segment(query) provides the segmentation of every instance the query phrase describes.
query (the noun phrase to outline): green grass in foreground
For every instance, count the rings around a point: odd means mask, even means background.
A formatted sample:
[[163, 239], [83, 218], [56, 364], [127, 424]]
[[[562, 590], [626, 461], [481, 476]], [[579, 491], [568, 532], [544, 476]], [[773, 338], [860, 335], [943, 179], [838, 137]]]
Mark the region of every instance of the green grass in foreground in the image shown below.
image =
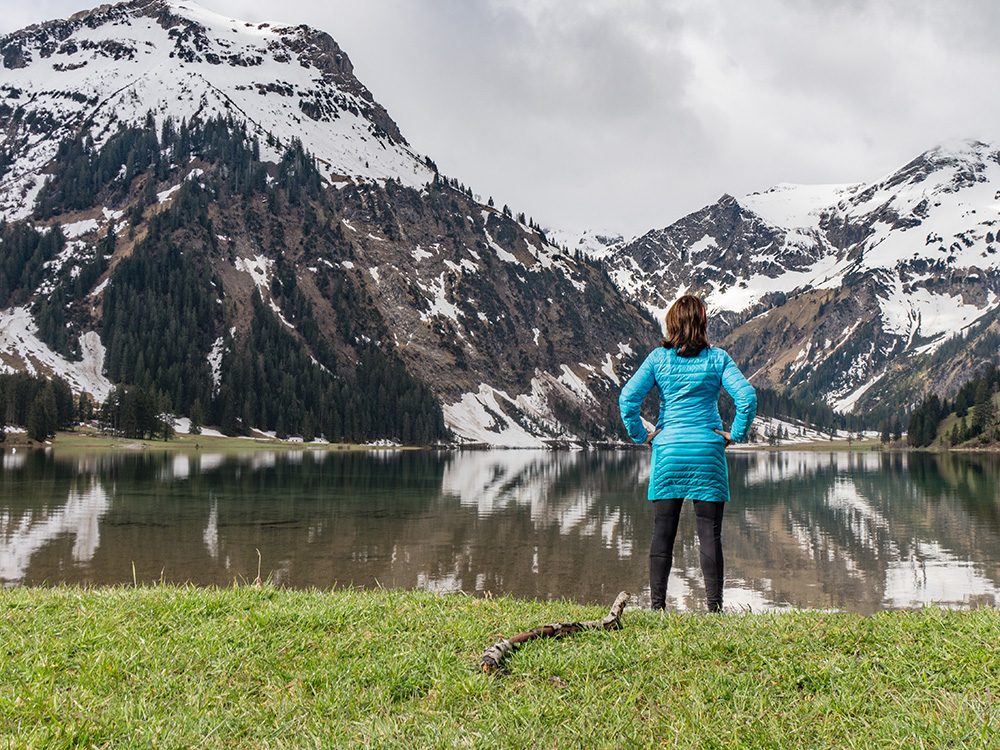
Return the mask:
[[509, 658], [507, 676], [478, 672], [478, 656], [496, 640], [547, 622], [602, 617], [607, 610], [579, 605], [396, 592], [305, 592], [264, 588], [201, 589], [168, 586], [136, 589], [0, 589], [0, 747], [480, 747], [485, 748], [1000, 747], [1000, 614], [997, 610], [894, 612], [871, 617], [813, 612], [714, 616], [626, 611], [622, 630], [531, 642]]

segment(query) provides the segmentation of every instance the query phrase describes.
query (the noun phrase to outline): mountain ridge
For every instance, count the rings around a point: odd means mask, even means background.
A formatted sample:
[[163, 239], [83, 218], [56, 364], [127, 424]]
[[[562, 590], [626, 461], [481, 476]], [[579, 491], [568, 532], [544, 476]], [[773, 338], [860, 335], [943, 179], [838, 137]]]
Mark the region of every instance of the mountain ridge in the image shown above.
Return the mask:
[[[0, 282], [7, 285], [7, 310], [0, 315], [0, 356], [6, 369], [53, 372], [110, 395], [122, 386], [144, 388], [183, 415], [193, 410], [229, 431], [315, 432], [334, 439], [440, 440], [442, 418], [457, 438], [486, 444], [532, 446], [616, 438], [619, 429], [613, 407], [619, 380], [653, 332], [646, 316], [619, 294], [599, 265], [563, 252], [522, 216], [478, 202], [467, 187], [438, 173], [431, 159], [416, 154], [353, 73], [349, 59], [328, 35], [301, 27], [241, 24], [173, 0], [135, 0], [0, 39], [7, 74], [0, 88], [0, 148], [11, 157], [0, 185], [0, 202], [10, 235], [3, 241], [13, 263]], [[79, 127], [51, 127], [73, 115]]]
[[[740, 198], [728, 195], [662, 229], [654, 230], [599, 253], [623, 293], [643, 304], [658, 320], [677, 294], [691, 292], [703, 295], [713, 314], [713, 333], [756, 378], [756, 384], [789, 389], [800, 396], [824, 399], [843, 412], [858, 406], [903, 411], [931, 391], [950, 396], [959, 385], [940, 363], [926, 373], [926, 383], [906, 383], [908, 368], [917, 367], [955, 335], [968, 338], [971, 352], [980, 336], [994, 333], [993, 313], [1000, 305], [1000, 147], [970, 139], [934, 147], [893, 172], [869, 184], [818, 186], [782, 185]], [[993, 354], [958, 355], [960, 365], [974, 369], [996, 360]], [[791, 299], [811, 298], [815, 304], [792, 306]], [[893, 392], [879, 394], [878, 382]]]
[[[293, 27], [237, 22], [181, 0], [136, 0], [76, 14], [72, 21], [50, 21], [0, 38], [5, 73], [0, 95], [16, 120], [17, 107], [30, 104], [32, 121], [4, 144], [8, 162], [17, 168], [3, 180], [1, 193], [18, 195], [20, 204], [30, 203], [28, 182], [54, 155], [54, 143], [86, 127], [99, 145], [119, 122], [139, 122], [151, 111], [158, 124], [168, 116], [175, 120], [235, 113], [260, 137], [266, 158], [278, 160], [282, 149], [274, 141], [287, 145], [290, 127], [306, 149], [322, 158], [318, 163], [325, 178], [335, 183], [352, 178], [398, 179], [415, 187], [433, 179], [433, 169], [411, 149], [392, 119], [354, 75], [349, 58], [328, 34], [303, 25]], [[0, 205], [0, 212], [12, 219], [10, 202]]]

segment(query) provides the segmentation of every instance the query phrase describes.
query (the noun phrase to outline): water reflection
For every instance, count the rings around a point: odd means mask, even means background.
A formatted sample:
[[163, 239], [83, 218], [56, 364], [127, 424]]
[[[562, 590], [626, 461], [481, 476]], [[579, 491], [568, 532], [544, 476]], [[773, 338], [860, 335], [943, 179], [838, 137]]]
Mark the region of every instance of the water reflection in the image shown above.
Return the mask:
[[[67, 582], [95, 584], [164, 581], [225, 585], [261, 576], [295, 587], [382, 586], [516, 595], [607, 603], [622, 588], [646, 594], [646, 557], [653, 519], [645, 494], [649, 459], [644, 453], [499, 451], [474, 453], [383, 452], [363, 454], [302, 450], [289, 453], [261, 451], [244, 454], [145, 452], [60, 457], [42, 452], [0, 453], [0, 579], [7, 585]], [[1000, 470], [996, 456], [780, 453], [737, 453], [730, 456], [732, 495], [724, 530], [727, 561], [726, 605], [757, 609], [784, 606], [835, 608], [864, 613], [931, 603], [959, 606], [996, 603], [1000, 578]], [[667, 598], [674, 608], [701, 609], [702, 588], [692, 512], [684, 511]]]
[[55, 509], [42, 508], [20, 513], [9, 507], [0, 512], [0, 528], [3, 532], [0, 542], [0, 581], [17, 581], [23, 576], [34, 554], [52, 541], [73, 539], [73, 543], [68, 556], [74, 566], [90, 563], [100, 543], [100, 521], [109, 506], [109, 499], [100, 481], [93, 478], [84, 478], [78, 487], [71, 487], [64, 505]]
[[797, 606], [842, 608], [863, 612], [933, 603], [961, 606], [996, 602], [1000, 570], [997, 481], [998, 467], [995, 456], [870, 454], [761, 454], [730, 460], [735, 495], [741, 499], [742, 523], [730, 525], [738, 551], [763, 574], [749, 585], [773, 604], [785, 602]]

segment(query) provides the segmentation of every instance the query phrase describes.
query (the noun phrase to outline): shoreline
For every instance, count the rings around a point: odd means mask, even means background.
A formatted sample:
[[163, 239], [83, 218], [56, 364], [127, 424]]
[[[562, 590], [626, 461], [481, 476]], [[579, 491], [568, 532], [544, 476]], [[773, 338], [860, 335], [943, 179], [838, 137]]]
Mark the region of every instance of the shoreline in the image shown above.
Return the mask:
[[72, 431], [61, 431], [53, 438], [41, 443], [27, 439], [26, 433], [8, 433], [5, 441], [0, 444], [0, 450], [49, 450], [61, 452], [99, 450], [119, 451], [174, 450], [196, 451], [205, 450], [244, 451], [267, 450], [302, 450], [340, 452], [391, 450], [420, 450], [425, 448], [420, 447], [384, 444], [357, 444], [280, 440], [266, 436], [231, 436], [178, 433], [169, 440], [134, 439], [114, 436], [89, 429]]
[[[15, 450], [53, 450], [61, 452], [96, 450], [128, 451], [133, 450], [218, 450], [229, 451], [284, 450], [343, 452], [374, 451], [461, 451], [542, 450], [554, 452], [587, 450], [600, 451], [644, 450], [645, 446], [627, 442], [618, 443], [602, 442], [587, 445], [563, 440], [536, 447], [495, 446], [479, 443], [429, 445], [419, 446], [384, 443], [360, 444], [294, 440], [281, 440], [267, 435], [235, 436], [177, 433], [169, 440], [153, 440], [116, 437], [88, 427], [82, 427], [76, 430], [58, 432], [56, 437], [42, 443], [28, 440], [25, 432], [8, 432], [4, 441], [0, 443], [0, 451]], [[846, 440], [838, 438], [834, 440], [818, 440], [772, 445], [758, 442], [737, 444], [728, 448], [730, 452], [794, 453], [799, 452], [865, 453], [876, 452], [890, 454], [927, 453], [936, 454], [1000, 454], [1000, 444], [974, 447], [951, 447], [933, 446], [917, 448], [898, 444], [883, 445], [878, 439]]]

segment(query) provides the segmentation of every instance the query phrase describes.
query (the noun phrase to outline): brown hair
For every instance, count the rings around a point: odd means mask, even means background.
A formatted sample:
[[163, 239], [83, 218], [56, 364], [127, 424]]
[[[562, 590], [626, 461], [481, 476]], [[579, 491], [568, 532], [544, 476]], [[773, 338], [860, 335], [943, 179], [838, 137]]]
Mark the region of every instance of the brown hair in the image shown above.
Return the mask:
[[671, 307], [666, 316], [666, 336], [662, 341], [662, 347], [675, 349], [678, 355], [684, 357], [697, 356], [701, 351], [710, 347], [707, 337], [707, 317], [704, 304], [699, 298], [692, 295], [686, 295], [679, 298]]

